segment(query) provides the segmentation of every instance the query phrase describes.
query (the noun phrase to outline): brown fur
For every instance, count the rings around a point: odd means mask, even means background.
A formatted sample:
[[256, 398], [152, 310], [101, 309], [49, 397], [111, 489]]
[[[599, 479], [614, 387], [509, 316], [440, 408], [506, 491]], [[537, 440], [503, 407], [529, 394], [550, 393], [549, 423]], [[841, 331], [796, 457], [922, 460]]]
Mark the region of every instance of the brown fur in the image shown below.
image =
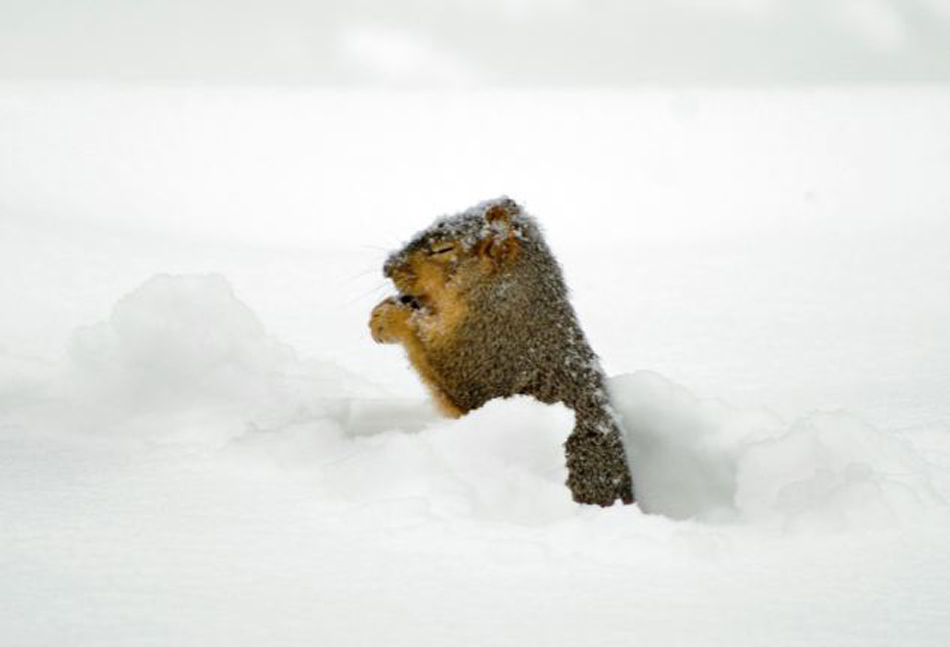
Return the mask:
[[372, 336], [379, 343], [402, 343], [411, 362], [443, 412], [456, 418], [496, 397], [529, 394], [544, 402], [562, 402], [575, 411], [576, 426], [565, 445], [569, 477], [567, 483], [576, 501], [610, 506], [617, 499], [629, 504], [634, 498], [618, 423], [605, 393], [603, 375], [570, 306], [560, 269], [544, 242], [537, 224], [508, 198], [485, 203], [456, 216], [440, 220], [387, 259], [383, 273], [393, 281], [401, 296], [388, 298], [374, 308], [370, 322]]

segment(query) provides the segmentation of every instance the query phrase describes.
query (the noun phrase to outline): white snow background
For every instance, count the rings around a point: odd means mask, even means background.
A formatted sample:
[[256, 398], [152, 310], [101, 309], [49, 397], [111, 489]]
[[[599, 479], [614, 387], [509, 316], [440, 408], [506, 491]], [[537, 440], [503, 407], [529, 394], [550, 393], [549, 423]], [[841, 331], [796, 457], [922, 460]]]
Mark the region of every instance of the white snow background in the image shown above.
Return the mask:
[[[14, 85], [0, 86], [0, 633], [3, 645], [950, 645], [950, 226], [950, 90], [933, 88], [586, 92], [387, 92]], [[505, 192], [541, 221], [564, 270], [582, 323], [611, 378], [612, 395], [625, 424], [639, 506], [603, 509], [574, 505], [566, 488], [561, 444], [573, 425], [571, 411], [521, 398], [493, 402], [455, 422], [437, 418], [399, 348], [372, 344], [366, 324], [371, 307], [390, 292], [379, 271], [384, 255], [434, 219]]]

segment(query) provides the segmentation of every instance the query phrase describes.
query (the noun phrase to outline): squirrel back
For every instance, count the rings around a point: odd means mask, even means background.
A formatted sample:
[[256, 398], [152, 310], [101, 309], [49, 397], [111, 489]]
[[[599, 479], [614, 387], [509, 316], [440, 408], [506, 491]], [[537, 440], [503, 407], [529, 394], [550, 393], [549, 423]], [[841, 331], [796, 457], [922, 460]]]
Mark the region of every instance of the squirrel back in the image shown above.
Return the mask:
[[374, 311], [370, 326], [377, 341], [403, 343], [413, 364], [444, 409], [451, 415], [462, 415], [492, 399], [519, 394], [530, 395], [545, 403], [562, 402], [575, 412], [575, 428], [565, 445], [569, 476], [567, 484], [578, 502], [609, 505], [617, 499], [629, 504], [634, 498], [618, 422], [606, 394], [604, 374], [580, 327], [571, 304], [560, 267], [548, 247], [536, 222], [509, 198], [487, 201], [455, 216], [441, 218], [385, 261], [383, 273], [394, 282], [401, 295], [385, 300]]

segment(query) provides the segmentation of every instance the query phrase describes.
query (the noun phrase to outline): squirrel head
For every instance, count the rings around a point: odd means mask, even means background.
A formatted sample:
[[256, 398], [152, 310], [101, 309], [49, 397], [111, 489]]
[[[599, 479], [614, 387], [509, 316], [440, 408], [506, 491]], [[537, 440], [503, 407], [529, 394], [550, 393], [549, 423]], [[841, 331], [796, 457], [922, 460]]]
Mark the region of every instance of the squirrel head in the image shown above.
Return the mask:
[[390, 255], [383, 267], [384, 276], [391, 279], [401, 294], [412, 297], [425, 306], [438, 302], [443, 292], [449, 290], [455, 293], [465, 292], [502, 273], [516, 262], [531, 223], [514, 201], [505, 196], [476, 206], [458, 215], [440, 218], [427, 229], [419, 233], [400, 250]]

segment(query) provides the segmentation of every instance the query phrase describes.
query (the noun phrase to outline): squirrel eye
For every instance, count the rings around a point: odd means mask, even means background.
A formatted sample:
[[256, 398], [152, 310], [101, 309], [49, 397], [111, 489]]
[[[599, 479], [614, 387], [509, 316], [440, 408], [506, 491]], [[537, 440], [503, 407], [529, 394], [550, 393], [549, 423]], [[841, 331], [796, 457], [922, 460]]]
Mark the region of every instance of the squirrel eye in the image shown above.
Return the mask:
[[454, 246], [450, 246], [431, 250], [429, 255], [437, 255], [446, 253], [450, 252], [454, 250]]

